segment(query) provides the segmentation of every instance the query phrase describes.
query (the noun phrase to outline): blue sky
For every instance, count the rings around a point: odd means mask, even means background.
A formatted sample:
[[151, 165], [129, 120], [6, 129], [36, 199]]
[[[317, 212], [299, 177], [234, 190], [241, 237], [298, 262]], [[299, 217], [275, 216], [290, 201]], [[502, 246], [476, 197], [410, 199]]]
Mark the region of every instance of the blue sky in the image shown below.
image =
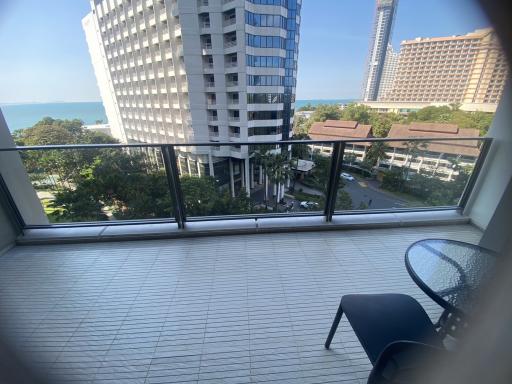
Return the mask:
[[[0, 103], [72, 101], [99, 101], [100, 97], [80, 21], [90, 10], [89, 0], [0, 0], [0, 46], [2, 50], [0, 57]], [[375, 0], [303, 0], [301, 36], [297, 99], [359, 98], [374, 13]], [[413, 38], [461, 34], [489, 25], [472, 0], [400, 0], [394, 32], [393, 44], [398, 50], [401, 40]]]

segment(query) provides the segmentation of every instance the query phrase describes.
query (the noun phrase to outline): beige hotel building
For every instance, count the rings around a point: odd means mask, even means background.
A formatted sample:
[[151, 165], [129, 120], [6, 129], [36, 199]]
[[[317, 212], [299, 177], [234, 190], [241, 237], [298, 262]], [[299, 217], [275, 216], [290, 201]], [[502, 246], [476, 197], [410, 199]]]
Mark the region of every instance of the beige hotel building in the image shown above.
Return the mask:
[[495, 33], [492, 29], [480, 29], [462, 36], [457, 36], [433, 38], [419, 38], [402, 42], [398, 65], [392, 89], [381, 101], [396, 102], [460, 103], [465, 104], [497, 104], [501, 96], [507, 75], [508, 66]]

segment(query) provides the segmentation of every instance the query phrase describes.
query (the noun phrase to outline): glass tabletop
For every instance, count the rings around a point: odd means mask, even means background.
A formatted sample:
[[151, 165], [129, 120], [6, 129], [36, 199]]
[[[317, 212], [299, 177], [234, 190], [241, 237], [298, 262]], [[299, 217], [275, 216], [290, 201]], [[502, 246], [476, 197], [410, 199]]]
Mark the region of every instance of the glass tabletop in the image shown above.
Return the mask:
[[431, 298], [446, 309], [453, 311], [459, 311], [466, 314], [472, 314], [476, 296], [484, 283], [488, 281], [493, 274], [496, 258], [493, 252], [471, 244], [451, 240], [433, 239], [419, 241], [411, 245], [406, 253], [406, 264], [408, 272], [421, 289], [425, 291]]

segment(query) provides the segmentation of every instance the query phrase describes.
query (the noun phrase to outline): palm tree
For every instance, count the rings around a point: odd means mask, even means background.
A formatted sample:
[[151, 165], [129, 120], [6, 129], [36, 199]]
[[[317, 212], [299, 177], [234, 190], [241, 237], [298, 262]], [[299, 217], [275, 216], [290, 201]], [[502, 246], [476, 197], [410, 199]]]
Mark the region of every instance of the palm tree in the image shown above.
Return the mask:
[[256, 155], [265, 173], [265, 201], [268, 201], [268, 191], [269, 181], [275, 186], [276, 194], [276, 198], [275, 205], [276, 209], [282, 190], [281, 188], [284, 188], [284, 184], [293, 174], [291, 161], [288, 152], [282, 152], [274, 153], [267, 150], [262, 151], [256, 151]]
[[405, 170], [403, 177], [404, 182], [408, 180], [411, 167], [414, 160], [418, 157], [420, 153], [428, 147], [427, 143], [422, 141], [408, 141], [406, 144], [406, 159], [408, 158], [407, 164]]
[[270, 180], [276, 187], [276, 197], [275, 206], [277, 211], [277, 206], [280, 197], [284, 188], [284, 184], [293, 174], [291, 165], [291, 161], [287, 152], [282, 153], [271, 154], [272, 162], [271, 166], [269, 170], [269, 176]]
[[370, 166], [371, 168], [375, 167], [379, 165], [381, 159], [387, 157], [387, 153], [390, 151], [390, 147], [388, 146], [386, 142], [373, 142], [369, 148], [366, 154], [364, 162]]
[[263, 170], [264, 174], [264, 199], [266, 203], [268, 200], [268, 185], [269, 177], [268, 179], [269, 170], [271, 167], [272, 162], [271, 153], [268, 148], [264, 147], [255, 151], [255, 156], [257, 160], [260, 164]]

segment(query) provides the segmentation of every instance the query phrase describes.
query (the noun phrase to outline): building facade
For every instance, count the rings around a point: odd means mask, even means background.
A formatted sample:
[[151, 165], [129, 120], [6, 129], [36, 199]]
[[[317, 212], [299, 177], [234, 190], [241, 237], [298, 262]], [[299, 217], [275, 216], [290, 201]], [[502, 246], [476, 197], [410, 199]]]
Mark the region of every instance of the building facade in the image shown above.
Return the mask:
[[[250, 170], [249, 149], [236, 144], [241, 141], [261, 141], [289, 139], [293, 122], [298, 52], [301, 0], [91, 0], [92, 12], [82, 20], [93, 64], [113, 136], [124, 142], [165, 143], [212, 142], [212, 146], [201, 148], [183, 147], [178, 164], [181, 171], [186, 173], [215, 175], [217, 169], [228, 168], [243, 180], [249, 180]], [[215, 146], [218, 141], [233, 142], [233, 146]], [[251, 183], [243, 181], [248, 193]]]
[[[388, 139], [398, 139], [387, 143], [386, 157], [378, 160], [377, 168], [388, 169], [407, 167], [411, 170], [411, 174], [418, 173], [429, 174], [445, 181], [451, 181], [458, 173], [457, 167], [470, 167], [474, 165], [480, 153], [478, 138], [480, 132], [476, 129], [463, 129], [454, 124], [424, 123], [414, 122], [408, 125], [402, 124], [393, 124], [387, 136]], [[346, 121], [328, 120], [324, 122], [314, 123], [310, 130], [310, 138], [317, 141], [361, 139], [372, 138], [372, 126], [359, 124], [354, 121]], [[369, 142], [347, 143], [344, 154], [344, 163], [356, 167], [364, 162], [368, 149], [372, 144]], [[420, 142], [416, 150], [409, 148], [408, 138], [475, 138], [475, 140], [455, 140], [448, 142], [436, 141]], [[326, 144], [314, 144], [309, 146], [312, 152], [328, 156], [332, 155], [332, 145]]]
[[[412, 112], [417, 112], [422, 109], [428, 107], [450, 107], [452, 103], [422, 102], [396, 102], [378, 101], [376, 102], [368, 102], [360, 103], [360, 105], [364, 105], [378, 113], [394, 113], [403, 115], [407, 115]], [[495, 113], [497, 109], [497, 104], [481, 103], [461, 103], [459, 109], [468, 112], [476, 112]]]
[[476, 104], [498, 104], [507, 78], [508, 66], [496, 36], [492, 29], [483, 29], [461, 36], [433, 38], [419, 38], [402, 42], [398, 66], [392, 89], [383, 99], [384, 101], [399, 102], [422, 102]]
[[368, 58], [362, 97], [363, 101], [373, 101], [377, 100], [385, 65], [395, 17], [398, 4], [398, 0], [377, 0], [375, 20], [374, 22], [373, 31]]
[[[338, 140], [361, 139], [373, 137], [371, 125], [364, 125], [354, 121], [332, 120], [327, 120], [324, 122], [316, 122], [312, 124], [309, 133], [309, 137], [313, 140], [319, 141]], [[345, 154], [353, 154], [359, 161], [363, 161], [366, 151], [370, 144], [362, 142], [364, 143], [348, 144], [345, 149]], [[313, 144], [309, 146], [311, 151], [330, 156], [333, 149], [331, 144]]]
[[389, 44], [387, 49], [385, 61], [380, 82], [378, 93], [377, 100], [381, 100], [386, 98], [393, 88], [394, 81], [397, 71], [399, 59], [399, 52], [395, 52], [391, 44]]

